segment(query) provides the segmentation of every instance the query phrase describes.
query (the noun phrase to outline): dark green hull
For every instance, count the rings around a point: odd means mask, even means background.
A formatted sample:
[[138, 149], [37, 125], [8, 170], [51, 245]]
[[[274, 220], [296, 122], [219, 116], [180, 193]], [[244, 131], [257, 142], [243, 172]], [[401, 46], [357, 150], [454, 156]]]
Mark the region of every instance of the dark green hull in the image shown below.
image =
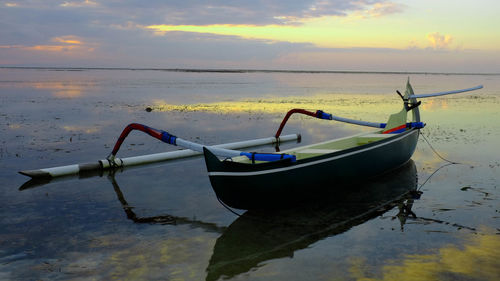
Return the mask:
[[412, 129], [402, 133], [371, 143], [315, 157], [299, 160], [293, 163], [289, 160], [284, 160], [258, 164], [251, 164], [228, 161], [221, 161], [207, 149], [204, 149], [205, 159], [212, 187], [219, 198], [226, 204], [234, 208], [247, 209], [265, 208], [291, 204], [312, 196], [317, 196], [323, 192], [329, 192], [346, 188], [346, 185], [366, 180], [401, 166], [410, 159], [416, 147], [419, 133], [418, 129]]

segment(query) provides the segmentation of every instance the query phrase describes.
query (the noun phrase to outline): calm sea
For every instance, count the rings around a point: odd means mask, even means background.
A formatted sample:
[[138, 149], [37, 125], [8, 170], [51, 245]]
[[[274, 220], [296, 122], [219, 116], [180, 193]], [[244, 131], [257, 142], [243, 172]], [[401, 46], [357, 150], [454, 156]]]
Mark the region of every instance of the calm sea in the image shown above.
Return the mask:
[[[378, 280], [498, 280], [500, 273], [500, 155], [500, 75], [397, 73], [351, 73], [231, 71], [227, 72], [115, 69], [49, 69], [1, 68], [0, 76], [0, 280]], [[206, 144], [214, 144], [272, 136], [287, 110], [296, 107], [313, 110], [320, 109], [337, 115], [371, 121], [384, 121], [402, 108], [395, 90], [403, 90], [408, 78], [417, 93], [429, 93], [484, 85], [484, 89], [466, 94], [422, 100], [421, 115], [427, 126], [421, 131], [431, 145], [421, 138], [411, 162], [397, 171], [331, 196], [284, 209], [263, 211], [228, 210], [219, 203], [210, 185], [203, 158], [193, 158], [106, 173], [92, 177], [72, 177], [34, 184], [17, 171], [97, 161], [108, 155], [122, 130], [128, 123], [136, 122], [167, 131], [182, 138]], [[293, 117], [283, 133], [301, 133], [303, 144], [347, 136], [365, 129], [334, 122]], [[178, 149], [140, 133], [131, 133], [117, 156], [124, 157]], [[258, 150], [273, 151], [275, 147], [269, 146]], [[288, 142], [281, 150], [298, 144]], [[417, 189], [423, 193], [408, 192]]]

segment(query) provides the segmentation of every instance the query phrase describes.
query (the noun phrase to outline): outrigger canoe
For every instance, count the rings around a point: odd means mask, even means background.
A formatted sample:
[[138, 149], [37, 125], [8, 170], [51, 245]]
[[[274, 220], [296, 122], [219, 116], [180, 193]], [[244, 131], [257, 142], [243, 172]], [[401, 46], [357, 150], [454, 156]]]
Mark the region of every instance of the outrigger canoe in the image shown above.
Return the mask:
[[[235, 150], [229, 145], [208, 146], [188, 141], [161, 130], [135, 123], [130, 124], [124, 129], [109, 156], [95, 164], [84, 164], [36, 170], [23, 171], [20, 173], [33, 177], [52, 177], [96, 169], [104, 170], [150, 162], [150, 157], [144, 157], [139, 161], [115, 158], [122, 143], [132, 130], [142, 131], [166, 143], [183, 147], [192, 152], [203, 153], [211, 185], [217, 197], [228, 206], [240, 209], [251, 209], [286, 204], [325, 190], [329, 192], [346, 184], [366, 180], [404, 165], [413, 156], [419, 137], [419, 131], [426, 126], [420, 119], [419, 107], [421, 103], [418, 99], [459, 93], [481, 89], [482, 85], [466, 89], [428, 94], [415, 95], [408, 78], [404, 95], [397, 91], [404, 105], [399, 112], [390, 115], [386, 123], [371, 122], [356, 120], [340, 117], [318, 110], [314, 112], [302, 109], [293, 109], [288, 112], [271, 142], [280, 140], [282, 131], [289, 117], [293, 114], [298, 113], [326, 120], [332, 120], [376, 128], [372, 131], [362, 133], [352, 136], [294, 148], [278, 153], [260, 153]], [[294, 139], [287, 136], [287, 140]]]
[[[408, 80], [405, 94], [398, 93], [403, 101], [403, 107], [401, 111], [390, 116], [387, 123], [378, 123], [355, 120], [334, 116], [321, 111], [311, 112], [300, 109], [291, 110], [284, 119], [276, 135], [278, 137], [290, 115], [294, 113], [300, 113], [328, 120], [335, 120], [379, 129], [362, 133], [352, 136], [295, 148], [282, 152], [283, 158], [275, 161], [259, 161], [250, 157], [234, 157], [220, 160], [208, 147], [204, 148], [205, 160], [211, 184], [218, 198], [230, 207], [245, 209], [264, 207], [293, 201], [322, 191], [334, 189], [347, 184], [363, 181], [397, 168], [409, 161], [415, 150], [419, 136], [419, 130], [426, 126], [420, 119], [419, 105], [422, 103], [416, 99], [475, 90], [483, 87], [481, 86], [462, 90], [423, 95], [415, 95]], [[411, 122], [406, 121], [411, 112]]]

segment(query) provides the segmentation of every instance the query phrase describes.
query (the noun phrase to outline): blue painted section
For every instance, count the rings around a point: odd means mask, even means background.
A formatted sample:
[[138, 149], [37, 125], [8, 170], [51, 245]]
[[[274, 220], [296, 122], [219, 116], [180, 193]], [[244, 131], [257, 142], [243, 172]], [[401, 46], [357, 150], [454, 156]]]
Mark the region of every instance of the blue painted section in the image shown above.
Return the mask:
[[296, 156], [294, 155], [286, 154], [282, 154], [262, 153], [257, 153], [241, 152], [240, 154], [241, 156], [245, 156], [251, 160], [256, 161], [267, 161], [269, 162], [276, 161], [284, 159], [291, 159], [292, 162], [296, 162]]
[[[423, 122], [410, 122], [406, 124], [406, 128], [424, 128], [426, 124]], [[378, 128], [385, 128], [387, 124], [385, 123], [380, 123], [380, 127]]]
[[426, 124], [422, 122], [410, 122], [412, 123], [407, 123], [407, 128], [424, 128]]
[[165, 131], [161, 131], [161, 140], [166, 143], [174, 145], [176, 145], [176, 141], [177, 137], [173, 135], [172, 135]]
[[332, 114], [329, 114], [324, 112], [320, 110], [317, 110], [316, 115], [317, 118], [322, 119], [328, 120], [332, 120]]

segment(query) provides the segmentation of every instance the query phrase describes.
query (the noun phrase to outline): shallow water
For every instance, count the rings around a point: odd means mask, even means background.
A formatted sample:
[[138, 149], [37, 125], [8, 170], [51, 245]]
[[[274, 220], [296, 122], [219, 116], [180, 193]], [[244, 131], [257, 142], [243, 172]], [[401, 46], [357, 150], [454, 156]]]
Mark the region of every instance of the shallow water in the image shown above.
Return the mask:
[[[62, 71], [35, 69], [0, 69], [0, 280], [100, 280], [113, 278], [123, 280], [270, 280], [497, 280], [500, 275], [500, 199], [499, 184], [500, 154], [497, 148], [500, 138], [500, 75], [438, 75], [410, 74], [410, 80], [418, 94], [484, 85], [483, 90], [468, 94], [423, 100], [421, 114], [427, 126], [422, 132], [442, 157], [462, 164], [449, 165], [437, 156], [422, 137], [409, 166], [337, 196], [303, 204], [293, 209], [263, 212], [235, 210], [243, 216], [238, 217], [219, 204], [211, 188], [202, 158], [196, 158], [140, 167], [89, 178], [67, 178], [36, 186], [24, 185], [27, 179], [16, 171], [94, 161], [106, 157], [124, 126], [134, 121], [165, 130], [189, 140], [213, 144], [273, 135], [286, 111], [293, 107], [325, 110], [337, 115], [381, 122], [401, 106], [395, 90], [404, 88], [408, 74], [300, 73], [189, 73], [146, 70], [96, 70]], [[332, 122], [292, 117], [283, 133], [301, 133], [304, 144], [352, 134], [365, 129]], [[177, 149], [139, 133], [131, 133], [118, 155], [123, 157]], [[420, 195], [406, 192], [416, 188], [424, 193]], [[283, 144], [282, 150], [295, 144]]]

